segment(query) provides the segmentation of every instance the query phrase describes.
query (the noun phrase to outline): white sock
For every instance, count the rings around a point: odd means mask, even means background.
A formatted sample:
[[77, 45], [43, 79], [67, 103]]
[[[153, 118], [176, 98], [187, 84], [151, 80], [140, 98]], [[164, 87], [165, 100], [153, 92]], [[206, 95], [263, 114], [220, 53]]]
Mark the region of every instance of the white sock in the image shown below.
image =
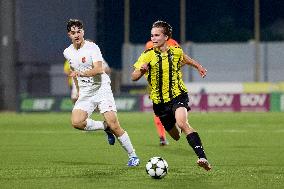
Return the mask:
[[130, 139], [126, 131], [125, 132], [122, 136], [118, 137], [117, 137], [119, 141], [122, 146], [127, 152], [129, 157], [135, 157], [137, 156], [135, 152], [135, 149], [134, 149]]
[[103, 130], [105, 129], [105, 127], [103, 123], [103, 121], [95, 121], [89, 118], [85, 121], [87, 121], [87, 124], [85, 128], [83, 129], [87, 131]]

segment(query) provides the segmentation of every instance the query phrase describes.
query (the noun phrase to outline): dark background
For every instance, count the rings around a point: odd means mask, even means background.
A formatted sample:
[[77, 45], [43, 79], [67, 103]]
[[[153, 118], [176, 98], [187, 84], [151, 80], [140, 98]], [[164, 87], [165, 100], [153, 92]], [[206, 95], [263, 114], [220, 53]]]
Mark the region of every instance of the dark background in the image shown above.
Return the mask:
[[[17, 30], [17, 39], [19, 55], [19, 61], [28, 62], [63, 63], [64, 59], [62, 53], [64, 49], [71, 43], [66, 35], [66, 21], [70, 18], [78, 18], [84, 21], [86, 29], [86, 38], [94, 39], [100, 47], [105, 58], [109, 63], [111, 67], [121, 69], [121, 49], [124, 39], [124, 0], [97, 0], [99, 1], [85, 0], [81, 1], [75, 0], [52, 0], [48, 1], [42, 0], [16, 0]], [[254, 0], [206, 0], [202, 1], [190, 0], [186, 0], [186, 40], [198, 43], [205, 42], [245, 42], [254, 38]], [[167, 0], [162, 1], [152, 0], [130, 0], [130, 43], [144, 43], [150, 39], [150, 31], [152, 23], [157, 20], [163, 20], [169, 22], [174, 29], [173, 36], [178, 42], [180, 39], [180, 22], [179, 13], [180, 9], [179, 1]], [[275, 41], [284, 39], [284, 0], [260, 0], [260, 19], [261, 33], [260, 37], [262, 41]]]

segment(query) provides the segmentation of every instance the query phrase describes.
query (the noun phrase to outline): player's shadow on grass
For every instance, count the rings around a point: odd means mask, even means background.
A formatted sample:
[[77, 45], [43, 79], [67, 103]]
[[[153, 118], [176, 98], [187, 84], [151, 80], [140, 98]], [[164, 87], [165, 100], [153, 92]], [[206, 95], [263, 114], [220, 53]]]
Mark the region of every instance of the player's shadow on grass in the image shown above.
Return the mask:
[[78, 162], [74, 161], [72, 162], [68, 161], [70, 162], [66, 161], [52, 161], [57, 164], [68, 165], [79, 165], [84, 166], [84, 165], [88, 166], [92, 165], [90, 166], [95, 165], [101, 165], [106, 166], [111, 164], [106, 163], [102, 163], [90, 162]]
[[59, 164], [64, 166], [64, 169], [70, 169], [71, 173], [73, 176], [76, 175], [76, 178], [82, 177], [89, 177], [94, 179], [99, 178], [101, 178], [101, 176], [108, 176], [130, 174], [128, 173], [132, 170], [130, 169], [125, 169], [125, 167], [122, 167], [113, 169], [113, 165], [112, 165], [108, 163], [104, 163], [84, 162], [78, 162], [58, 161], [53, 161], [54, 163]]

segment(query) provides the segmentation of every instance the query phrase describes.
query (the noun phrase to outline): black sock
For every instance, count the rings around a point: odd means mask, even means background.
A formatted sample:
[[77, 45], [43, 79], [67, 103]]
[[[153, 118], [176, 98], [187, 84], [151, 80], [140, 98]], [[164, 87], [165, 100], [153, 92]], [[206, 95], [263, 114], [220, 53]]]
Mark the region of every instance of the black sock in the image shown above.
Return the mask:
[[197, 132], [193, 132], [193, 133], [188, 134], [186, 137], [189, 144], [191, 146], [198, 157], [199, 158], [203, 158], [207, 159], [204, 151], [203, 148], [200, 137], [199, 136]]

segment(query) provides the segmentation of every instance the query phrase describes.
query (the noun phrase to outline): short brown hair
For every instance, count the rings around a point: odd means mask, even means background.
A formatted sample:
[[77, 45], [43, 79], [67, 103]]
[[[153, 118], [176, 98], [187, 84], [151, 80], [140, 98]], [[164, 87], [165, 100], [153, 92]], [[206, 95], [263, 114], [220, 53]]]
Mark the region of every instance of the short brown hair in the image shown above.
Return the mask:
[[152, 26], [152, 28], [163, 28], [163, 34], [167, 35], [169, 38], [169, 39], [172, 38], [172, 29], [171, 25], [164, 21], [159, 20], [155, 22], [154, 22]]
[[75, 26], [79, 28], [79, 29], [83, 29], [83, 22], [81, 20], [77, 19], [69, 19], [67, 23], [67, 32], [70, 32], [72, 27]]

